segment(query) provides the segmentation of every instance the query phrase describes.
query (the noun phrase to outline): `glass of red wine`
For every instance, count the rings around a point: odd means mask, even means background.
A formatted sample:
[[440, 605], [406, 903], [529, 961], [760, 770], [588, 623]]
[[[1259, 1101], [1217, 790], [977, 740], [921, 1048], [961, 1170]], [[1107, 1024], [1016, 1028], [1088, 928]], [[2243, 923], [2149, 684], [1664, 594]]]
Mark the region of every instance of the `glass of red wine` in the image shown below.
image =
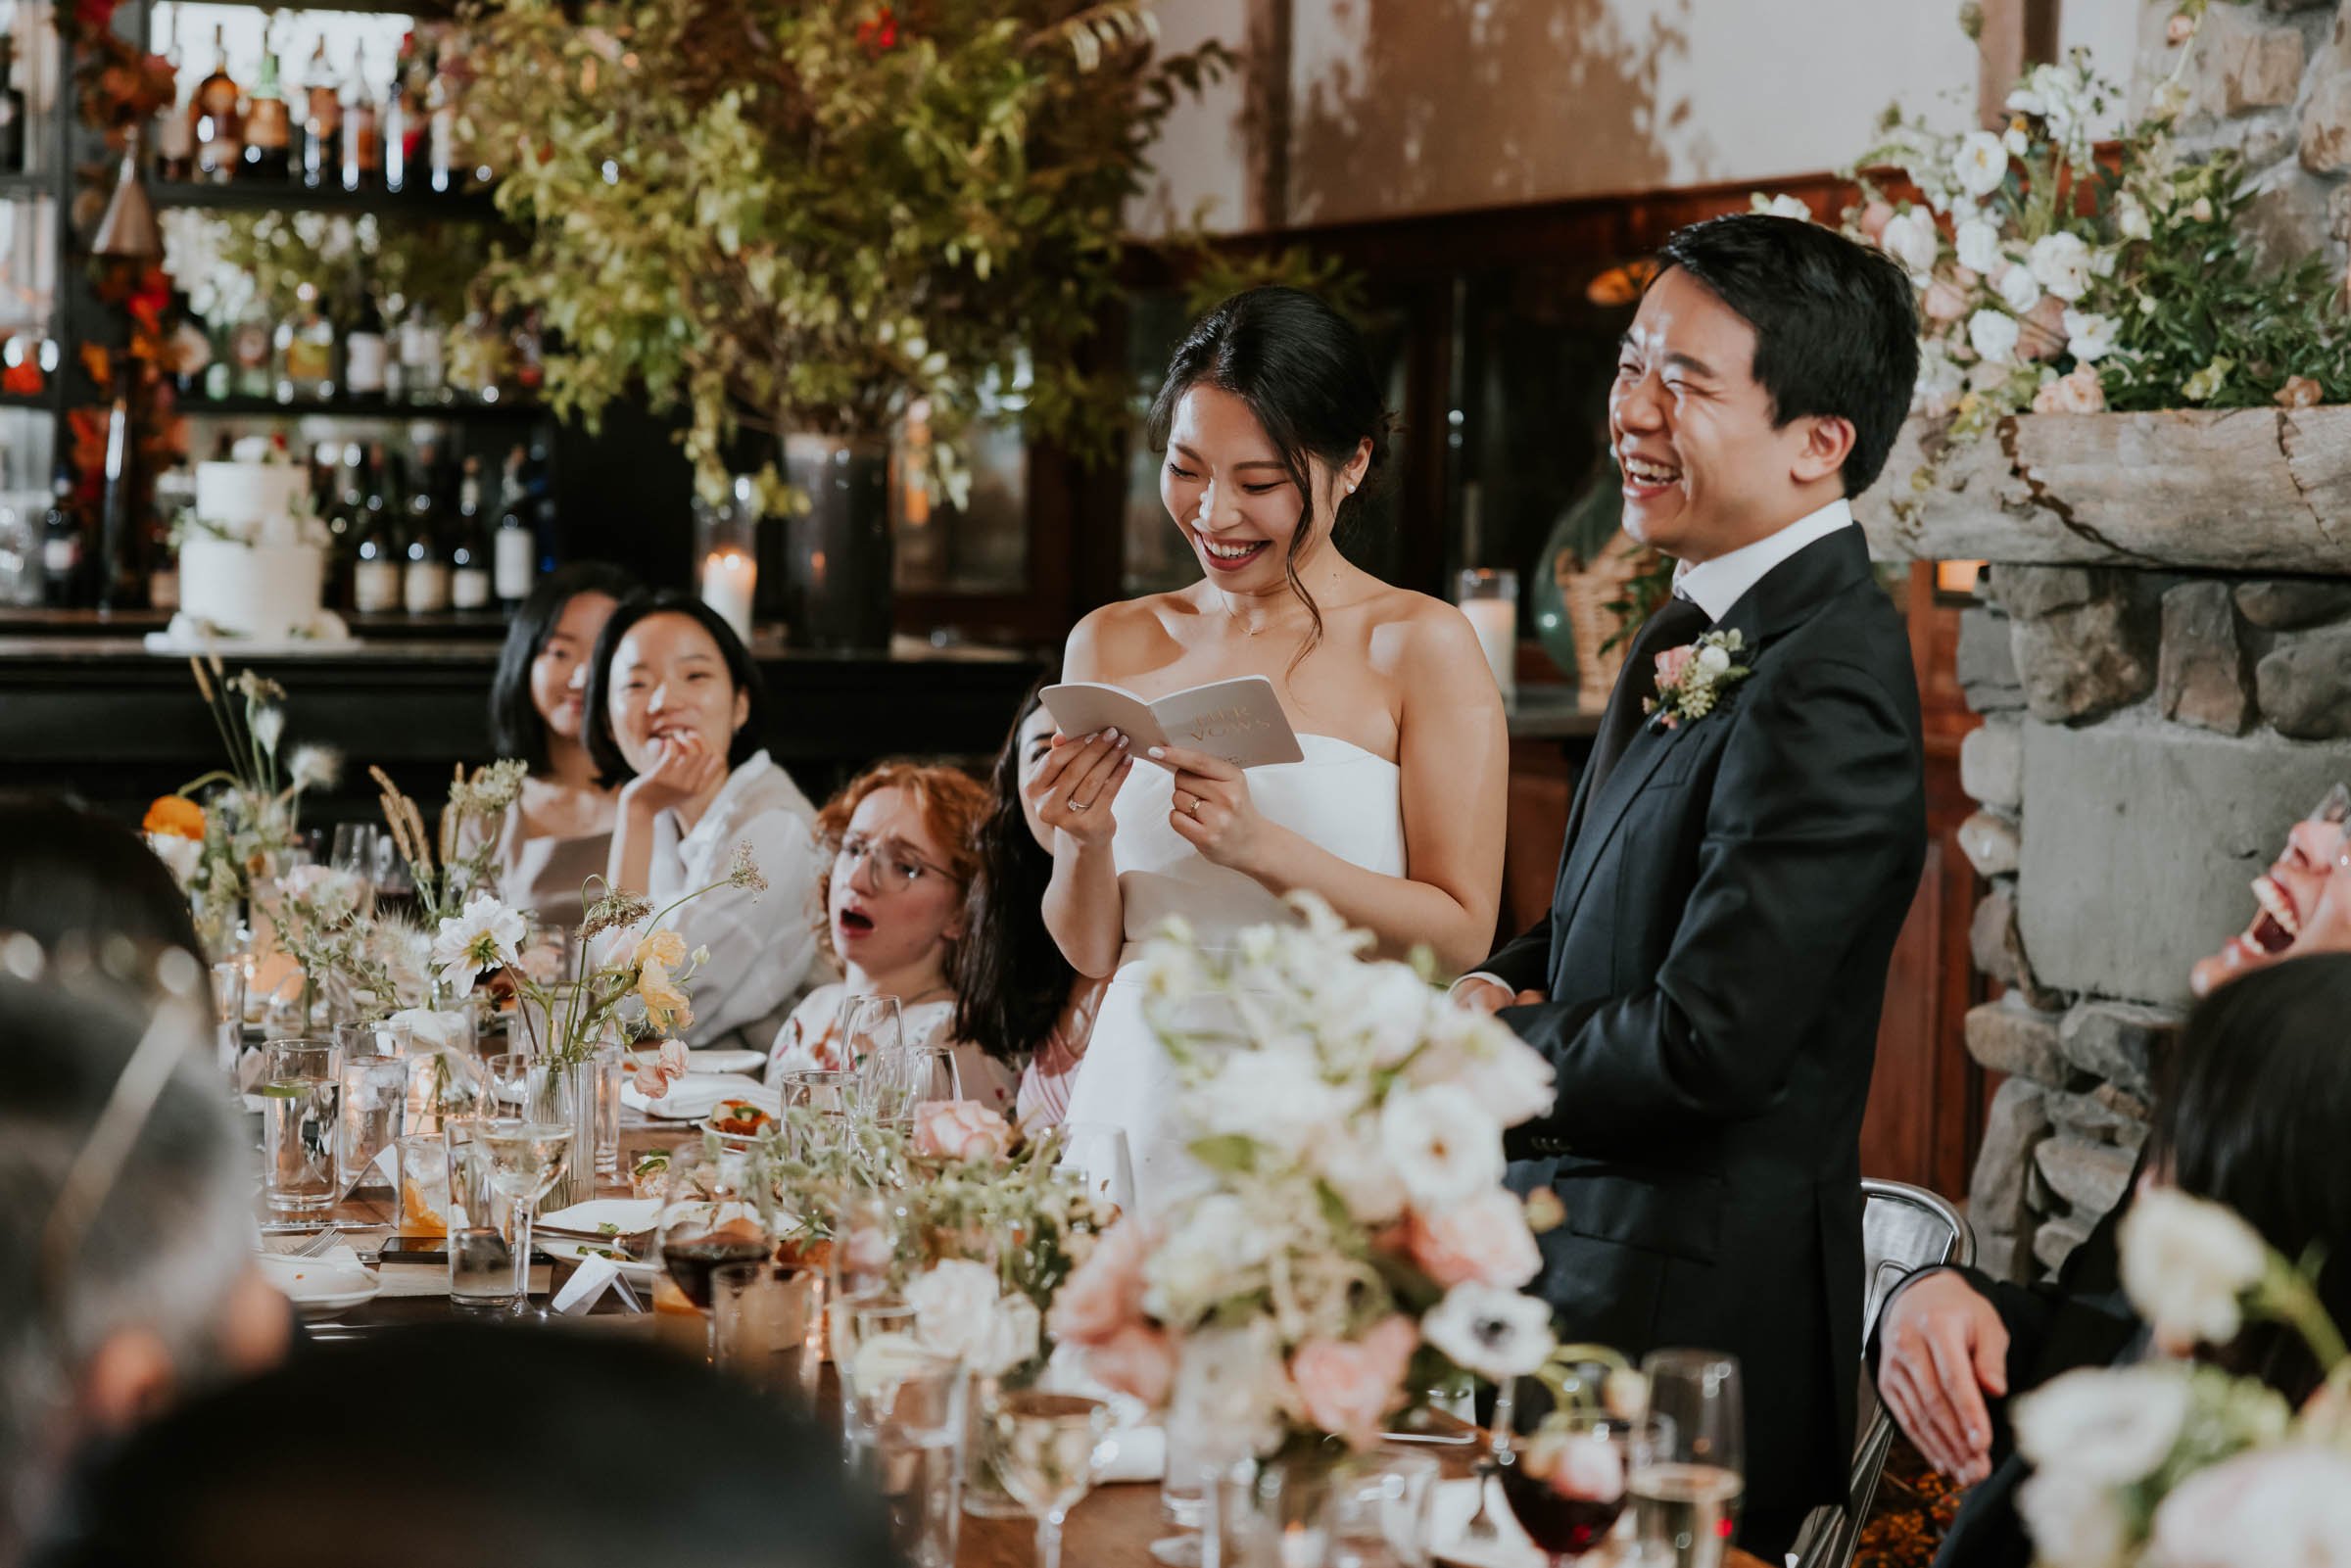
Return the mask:
[[1498, 1477], [1505, 1499], [1521, 1529], [1555, 1568], [1574, 1562], [1607, 1539], [1629, 1502], [1631, 1474], [1669, 1442], [1669, 1423], [1660, 1415], [1619, 1416], [1599, 1408], [1559, 1408], [1541, 1386], [1526, 1378], [1517, 1385], [1510, 1448], [1499, 1457]]
[[682, 1145], [672, 1151], [656, 1224], [657, 1243], [664, 1269], [681, 1294], [707, 1317], [712, 1307], [712, 1274], [724, 1264], [772, 1260], [777, 1247], [776, 1213], [764, 1163], [757, 1152], [708, 1137]]

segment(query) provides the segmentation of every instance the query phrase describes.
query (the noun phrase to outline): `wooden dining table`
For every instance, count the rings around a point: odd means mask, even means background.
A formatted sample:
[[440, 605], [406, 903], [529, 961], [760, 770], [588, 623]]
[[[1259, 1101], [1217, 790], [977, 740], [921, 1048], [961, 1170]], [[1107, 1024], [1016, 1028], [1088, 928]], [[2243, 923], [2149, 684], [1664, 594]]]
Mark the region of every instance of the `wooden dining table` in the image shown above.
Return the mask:
[[[1073, 1568], [1159, 1568], [1149, 1545], [1174, 1530], [1161, 1512], [1158, 1483], [1110, 1483], [1097, 1488], [1070, 1513], [1064, 1539], [1064, 1561]], [[450, 1321], [462, 1315], [444, 1295], [380, 1296], [308, 1328], [311, 1339], [326, 1342], [397, 1332], [403, 1327]], [[966, 1515], [961, 1522], [956, 1568], [1032, 1568], [1037, 1561], [1033, 1523], [1024, 1519], [987, 1519]], [[663, 1331], [675, 1323], [675, 1314], [654, 1311], [629, 1312], [609, 1292], [589, 1314], [547, 1318], [550, 1325], [573, 1331], [653, 1340], [686, 1347], [696, 1337]], [[620, 1181], [599, 1184], [596, 1197], [631, 1197], [624, 1174], [648, 1151], [665, 1149], [699, 1136], [689, 1124], [653, 1120], [630, 1111], [623, 1116]], [[394, 1196], [387, 1188], [362, 1188], [338, 1207], [333, 1217], [362, 1249], [395, 1231]], [[1459, 1479], [1469, 1473], [1463, 1449], [1415, 1446], [1417, 1451], [1437, 1453], [1445, 1477]], [[559, 1259], [552, 1264], [549, 1299], [563, 1286], [574, 1265]], [[1764, 1568], [1759, 1560], [1733, 1549], [1724, 1559], [1725, 1568]], [[1585, 1568], [1607, 1568], [1608, 1554], [1595, 1552], [1581, 1560]]]

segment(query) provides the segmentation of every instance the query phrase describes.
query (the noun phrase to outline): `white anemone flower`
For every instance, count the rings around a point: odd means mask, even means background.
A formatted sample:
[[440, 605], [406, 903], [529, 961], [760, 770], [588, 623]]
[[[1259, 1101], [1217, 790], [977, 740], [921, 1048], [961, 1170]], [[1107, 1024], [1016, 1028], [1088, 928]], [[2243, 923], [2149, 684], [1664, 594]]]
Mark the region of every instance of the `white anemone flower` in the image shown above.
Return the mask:
[[528, 932], [522, 917], [492, 896], [480, 894], [468, 900], [459, 915], [442, 919], [430, 952], [441, 981], [458, 995], [470, 990], [482, 973], [518, 964], [518, 947]]
[[1533, 1373], [1548, 1358], [1556, 1344], [1547, 1304], [1537, 1298], [1494, 1286], [1467, 1283], [1454, 1287], [1421, 1321], [1422, 1339], [1463, 1369], [1497, 1382]]
[[2173, 1345], [2223, 1345], [2233, 1339], [2241, 1326], [2241, 1299], [2258, 1284], [2268, 1265], [2270, 1251], [2258, 1232], [2228, 1208], [2167, 1187], [2154, 1187], [2138, 1196], [2125, 1216], [2119, 1233], [2122, 1280], [2128, 1295], [2161, 1340]]

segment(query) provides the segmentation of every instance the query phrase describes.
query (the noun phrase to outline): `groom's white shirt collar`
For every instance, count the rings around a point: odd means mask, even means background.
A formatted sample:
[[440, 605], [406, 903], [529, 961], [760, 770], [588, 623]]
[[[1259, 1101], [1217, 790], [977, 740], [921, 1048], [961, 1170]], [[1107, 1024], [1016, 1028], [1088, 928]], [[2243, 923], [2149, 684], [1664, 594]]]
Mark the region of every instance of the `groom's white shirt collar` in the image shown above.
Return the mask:
[[1716, 623], [1758, 582], [1775, 567], [1813, 543], [1854, 523], [1847, 499], [1841, 498], [1770, 535], [1709, 560], [1676, 567], [1674, 591], [1697, 603]]

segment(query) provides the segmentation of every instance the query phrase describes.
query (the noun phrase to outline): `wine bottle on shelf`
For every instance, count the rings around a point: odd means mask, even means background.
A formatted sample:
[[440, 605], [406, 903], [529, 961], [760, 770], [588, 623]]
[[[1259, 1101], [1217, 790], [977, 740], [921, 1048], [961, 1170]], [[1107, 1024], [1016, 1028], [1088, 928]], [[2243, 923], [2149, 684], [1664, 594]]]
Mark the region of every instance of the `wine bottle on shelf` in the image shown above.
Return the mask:
[[462, 152], [458, 146], [457, 92], [452, 73], [452, 54], [446, 43], [437, 57], [435, 70], [425, 95], [426, 150], [429, 188], [436, 194], [456, 194], [463, 189], [466, 173]]
[[480, 464], [478, 456], [468, 455], [463, 461], [451, 539], [451, 604], [456, 611], [482, 611], [492, 603], [494, 550], [480, 495]]
[[80, 608], [84, 606], [84, 540], [70, 503], [73, 485], [70, 468], [62, 462], [56, 467], [52, 489], [52, 502], [44, 518], [41, 551], [44, 604], [53, 609]]
[[231, 179], [239, 165], [242, 149], [242, 123], [239, 113], [240, 88], [229, 72], [224, 26], [216, 26], [215, 46], [216, 63], [212, 71], [199, 83], [192, 100], [192, 125], [197, 178], [217, 184]]
[[27, 122], [25, 96], [13, 80], [15, 40], [13, 33], [0, 32], [0, 174], [24, 172], [27, 166], [26, 148]]
[[174, 85], [174, 99], [161, 109], [155, 132], [158, 176], [165, 181], [184, 182], [192, 178], [194, 138], [191, 115], [192, 92], [178, 36], [180, 7], [171, 8], [166, 54]]
[[363, 45], [355, 45], [352, 69], [343, 92], [341, 134], [342, 166], [341, 183], [346, 191], [373, 190], [380, 184], [382, 173], [379, 111], [366, 75]]
[[402, 399], [408, 404], [435, 405], [448, 403], [444, 332], [437, 314], [427, 303], [419, 301], [411, 305], [403, 319], [399, 334]]
[[289, 112], [280, 87], [278, 55], [265, 44], [255, 84], [248, 100], [243, 128], [242, 171], [246, 176], [275, 182], [286, 182], [291, 171], [291, 127]]
[[275, 340], [278, 371], [274, 392], [277, 403], [327, 401], [335, 397], [335, 327], [319, 307], [317, 286], [306, 280], [297, 286], [297, 303], [292, 313], [276, 325]]
[[410, 494], [406, 541], [406, 568], [404, 580], [404, 606], [412, 615], [445, 614], [452, 606], [452, 573], [443, 538], [441, 510], [438, 501], [438, 474], [432, 448], [423, 445], [416, 452], [415, 484]]
[[323, 508], [329, 540], [330, 608], [355, 608], [353, 577], [359, 546], [366, 527], [364, 451], [357, 442], [323, 450], [332, 450], [329, 489], [334, 493], [331, 504]]
[[306, 70], [300, 166], [301, 183], [312, 189], [339, 186], [341, 173], [341, 104], [337, 79], [327, 53], [325, 35], [321, 33]]
[[397, 194], [408, 188], [415, 168], [412, 159], [421, 112], [410, 93], [408, 79], [414, 65], [415, 35], [412, 30], [403, 35], [396, 56], [391, 85], [381, 112], [383, 188]]
[[274, 396], [276, 379], [273, 363], [273, 325], [264, 303], [257, 293], [249, 299], [229, 334], [229, 394], [241, 398], [266, 399]]
[[378, 404], [386, 399], [389, 352], [384, 322], [371, 285], [362, 267], [354, 270], [350, 310], [343, 338], [344, 361], [343, 391], [351, 400]]
[[494, 545], [494, 588], [500, 603], [509, 614], [518, 609], [533, 586], [537, 573], [537, 545], [527, 512], [527, 499], [521, 477], [525, 450], [518, 444], [510, 452], [504, 468], [501, 518]]
[[398, 610], [402, 601], [404, 562], [400, 558], [394, 528], [393, 483], [388, 482], [387, 458], [380, 443], [368, 449], [368, 491], [362, 502], [360, 532], [355, 553], [352, 607], [360, 615], [387, 614]]

